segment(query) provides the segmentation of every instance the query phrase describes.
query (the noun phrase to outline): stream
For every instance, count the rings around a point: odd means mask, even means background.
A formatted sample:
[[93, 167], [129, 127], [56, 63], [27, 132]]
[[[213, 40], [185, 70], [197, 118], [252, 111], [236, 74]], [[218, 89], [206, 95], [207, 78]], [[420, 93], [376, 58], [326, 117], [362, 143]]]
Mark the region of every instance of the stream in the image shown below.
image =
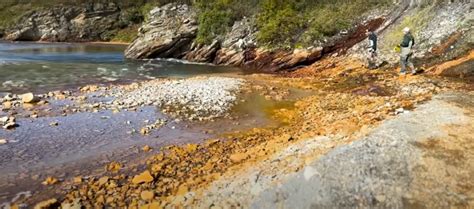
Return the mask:
[[22, 42], [16, 43], [0, 42], [0, 92], [13, 92], [17, 93], [28, 92], [42, 93], [58, 89], [62, 90], [90, 84], [125, 83], [149, 79], [174, 77], [183, 78], [200, 75], [215, 74], [242, 74], [242, 70], [238, 68], [207, 65], [188, 63], [176, 60], [156, 60], [136, 61], [124, 59], [123, 55], [126, 45], [82, 43], [38, 43]]
[[[239, 101], [230, 114], [232, 118], [219, 118], [211, 121], [195, 122], [179, 121], [163, 113], [157, 106], [144, 106], [135, 111], [123, 111], [116, 113], [110, 110], [101, 110], [97, 112], [82, 112], [63, 114], [63, 109], [74, 102], [70, 100], [50, 100], [47, 106], [36, 105], [19, 110], [0, 111], [0, 116], [14, 115], [19, 126], [13, 130], [0, 129], [0, 138], [9, 142], [0, 146], [0, 204], [10, 202], [22, 194], [45, 195], [58, 192], [53, 188], [40, 184], [46, 177], [53, 176], [61, 180], [67, 180], [77, 176], [97, 175], [104, 172], [104, 166], [112, 162], [119, 162], [129, 165], [139, 165], [147, 158], [159, 152], [161, 147], [191, 143], [202, 143], [205, 139], [219, 138], [229, 133], [248, 130], [253, 128], [279, 124], [271, 116], [273, 109], [291, 106], [291, 101], [278, 102], [265, 99], [263, 95], [255, 93], [241, 93]], [[0, 94], [32, 92], [42, 94], [56, 90], [69, 90], [78, 93], [78, 87], [90, 84], [106, 85], [130, 83], [159, 78], [187, 78], [200, 75], [237, 76], [248, 73], [238, 68], [187, 63], [175, 60], [160, 60], [132, 61], [123, 59], [124, 45], [51, 43], [0, 43]], [[163, 127], [147, 135], [137, 133], [141, 128], [158, 120], [168, 121]], [[47, 113], [38, 118], [28, 117], [35, 111]], [[141, 151], [146, 144], [153, 149], [149, 152]], [[297, 95], [305, 96], [295, 90]]]

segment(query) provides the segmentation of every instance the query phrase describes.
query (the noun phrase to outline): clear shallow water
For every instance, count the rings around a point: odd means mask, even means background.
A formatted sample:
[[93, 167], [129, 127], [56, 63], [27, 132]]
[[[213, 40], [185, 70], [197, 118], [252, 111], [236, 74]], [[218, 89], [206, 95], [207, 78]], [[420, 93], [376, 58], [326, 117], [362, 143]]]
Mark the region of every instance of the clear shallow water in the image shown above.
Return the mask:
[[0, 42], [0, 92], [25, 92], [29, 91], [38, 92], [44, 92], [52, 90], [71, 88], [91, 84], [114, 82], [128, 82], [163, 77], [187, 77], [205, 74], [226, 73], [239, 73], [242, 71], [237, 68], [184, 63], [176, 61], [155, 60], [141, 61], [128, 61], [123, 58], [123, 52], [127, 46], [119, 45], [91, 44], [59, 43], [10, 43]]

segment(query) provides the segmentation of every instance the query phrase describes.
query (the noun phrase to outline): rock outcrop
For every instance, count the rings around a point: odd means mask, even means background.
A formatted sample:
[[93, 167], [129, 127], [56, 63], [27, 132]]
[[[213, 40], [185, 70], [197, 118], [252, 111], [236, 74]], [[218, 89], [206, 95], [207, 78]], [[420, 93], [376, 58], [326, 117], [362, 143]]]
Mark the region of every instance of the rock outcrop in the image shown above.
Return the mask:
[[125, 57], [131, 59], [175, 58], [196, 62], [211, 63], [219, 65], [225, 65], [245, 67], [260, 70], [273, 71], [290, 69], [303, 64], [309, 64], [322, 57], [322, 48], [302, 49], [292, 51], [278, 50], [274, 51], [270, 50], [263, 50], [258, 48], [256, 42], [256, 28], [254, 18], [246, 18], [235, 22], [231, 30], [222, 37], [215, 40], [210, 45], [198, 44], [195, 39], [198, 31], [197, 15], [195, 11], [187, 5], [169, 4], [162, 7], [153, 9], [149, 15], [149, 19], [139, 30], [139, 35], [125, 51]]
[[187, 5], [168, 4], [162, 7], [153, 9], [149, 15], [149, 21], [145, 22], [143, 26], [139, 30], [138, 36], [129, 47], [125, 50], [125, 57], [132, 59], [158, 58], [183, 58], [190, 49], [193, 42], [196, 37], [198, 29], [197, 16], [195, 12]]
[[134, 23], [131, 17], [138, 14], [130, 14], [126, 11], [122, 11], [119, 6], [113, 3], [104, 4], [102, 3], [95, 3], [78, 6], [66, 7], [59, 6], [47, 9], [32, 11], [26, 14], [12, 27], [6, 29], [4, 35], [6, 40], [17, 41], [48, 41], [53, 42], [76, 41], [108, 41], [116, 30], [126, 27]]
[[[382, 62], [387, 62], [391, 64], [398, 64], [399, 60], [399, 54], [392, 49], [401, 42], [403, 36], [402, 29], [409, 26], [416, 41], [413, 49], [414, 57], [419, 60], [423, 60], [423, 64], [437, 63], [436, 61], [452, 59], [466, 53], [472, 43], [472, 27], [474, 12], [469, 6], [473, 4], [460, 0], [454, 0], [449, 3], [441, 3], [441, 1], [437, 4], [415, 0], [402, 0], [399, 7], [405, 9], [399, 12], [395, 11], [396, 15], [387, 15], [392, 16], [383, 27], [376, 31], [378, 33], [379, 41], [378, 59]], [[367, 56], [366, 53], [367, 43], [363, 41], [351, 49], [351, 54], [356, 57], [363, 59]]]

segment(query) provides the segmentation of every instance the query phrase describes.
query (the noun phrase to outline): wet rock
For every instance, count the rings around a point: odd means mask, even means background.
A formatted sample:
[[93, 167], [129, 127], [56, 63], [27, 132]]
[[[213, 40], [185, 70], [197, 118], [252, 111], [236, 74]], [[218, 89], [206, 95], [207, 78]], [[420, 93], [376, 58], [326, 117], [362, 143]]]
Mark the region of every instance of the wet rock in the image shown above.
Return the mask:
[[408, 112], [403, 108], [399, 108], [395, 110], [395, 114], [400, 114]]
[[61, 208], [64, 209], [79, 209], [83, 208], [82, 203], [81, 205], [81, 200], [78, 198], [73, 201], [71, 202], [64, 202], [61, 204]]
[[6, 144], [9, 142], [5, 139], [0, 139], [0, 145]]
[[152, 203], [146, 204], [140, 207], [140, 209], [159, 209], [163, 208], [161, 204], [158, 202], [154, 202]]
[[4, 117], [0, 117], [0, 124], [2, 124], [2, 125], [7, 123], [9, 121], [9, 117], [5, 116]]
[[51, 185], [55, 184], [59, 182], [59, 180], [53, 177], [47, 177], [42, 183], [42, 184], [48, 186], [46, 185]]
[[12, 101], [16, 99], [16, 95], [14, 95], [9, 93], [5, 95], [4, 98], [5, 101]]
[[82, 176], [77, 176], [79, 177], [75, 177], [73, 178], [73, 182], [77, 184], [82, 183], [83, 179]]
[[95, 85], [87, 85], [89, 86], [85, 86], [81, 88], [80, 87], [80, 91], [85, 92], [94, 92], [99, 90], [99, 87]]
[[4, 126], [3, 124], [3, 129], [13, 129], [17, 127], [19, 125], [14, 122], [7, 122]]
[[140, 198], [141, 196], [142, 200], [148, 201], [153, 199], [154, 197], [154, 192], [152, 191], [143, 191], [140, 194]]
[[60, 124], [57, 122], [52, 122], [48, 125], [53, 126], [58, 126]]
[[57, 94], [56, 96], [55, 94], [55, 99], [58, 100], [65, 100], [67, 98], [66, 95], [62, 94]]
[[12, 108], [13, 107], [13, 103], [9, 101], [7, 101], [3, 103], [2, 106], [3, 110], [8, 110]]
[[20, 95], [20, 97], [23, 103], [35, 103], [39, 101], [40, 99], [32, 93], [28, 93]]
[[147, 145], [146, 145], [141, 149], [145, 152], [147, 152], [151, 151], [151, 147]]
[[117, 172], [122, 168], [122, 164], [117, 162], [113, 162], [111, 163], [106, 166], [106, 170], [109, 171], [113, 172]]
[[189, 190], [189, 187], [187, 185], [183, 184], [184, 185], [180, 185], [176, 194], [178, 195], [182, 195], [186, 194]]
[[134, 176], [133, 180], [132, 178], [132, 183], [135, 184], [148, 183], [153, 181], [154, 179], [150, 172], [148, 170], [138, 175]]
[[150, 131], [148, 128], [143, 128], [140, 130], [140, 134], [144, 135], [148, 135]]
[[241, 162], [249, 157], [249, 155], [245, 153], [235, 153], [237, 154], [232, 154], [229, 158], [233, 163], [237, 163]]
[[100, 178], [99, 178], [98, 182], [99, 186], [103, 186], [104, 185], [108, 182], [109, 178], [108, 176], [104, 176]]
[[40, 101], [36, 104], [39, 105], [44, 105], [48, 104], [48, 101], [43, 100], [41, 101]]
[[57, 199], [53, 198], [54, 199], [48, 199], [50, 200], [43, 201], [39, 203], [34, 206], [34, 209], [44, 209], [57, 208], [59, 205], [59, 201], [58, 203]]

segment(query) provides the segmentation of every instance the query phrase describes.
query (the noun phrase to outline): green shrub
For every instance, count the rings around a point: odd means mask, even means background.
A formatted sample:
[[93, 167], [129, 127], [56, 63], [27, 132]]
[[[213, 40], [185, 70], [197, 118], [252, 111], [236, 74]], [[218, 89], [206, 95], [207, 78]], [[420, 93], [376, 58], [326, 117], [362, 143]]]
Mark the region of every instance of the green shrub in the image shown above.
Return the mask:
[[421, 8], [417, 11], [410, 15], [409, 15], [402, 20], [401, 23], [390, 29], [384, 39], [384, 44], [382, 49], [388, 51], [393, 49], [396, 45], [400, 44], [401, 40], [404, 35], [402, 31], [404, 27], [409, 27], [416, 40], [417, 32], [425, 27], [429, 21], [435, 14], [433, 11], [435, 5], [431, 5], [433, 6], [428, 6]]
[[258, 15], [258, 24], [259, 30], [258, 39], [259, 43], [275, 47], [301, 47], [313, 45], [315, 41], [337, 34], [341, 30], [350, 28], [353, 23], [364, 13], [375, 7], [385, 6], [392, 1], [388, 0], [334, 0], [330, 1], [320, 0], [263, 0], [260, 5], [260, 11]]
[[111, 41], [116, 42], [131, 43], [136, 37], [138, 33], [138, 30], [139, 26], [137, 25], [133, 25], [120, 30], [116, 32], [114, 36]]
[[304, 17], [297, 11], [295, 2], [288, 0], [263, 0], [260, 13], [257, 19], [257, 27], [259, 28], [259, 32], [257, 35], [257, 42], [270, 46], [287, 47], [287, 48], [292, 47], [297, 35], [304, 25]]
[[194, 6], [198, 8], [198, 12], [199, 29], [196, 41], [199, 43], [210, 44], [214, 40], [220, 36], [225, 34], [230, 28], [234, 22], [240, 19], [245, 16], [249, 16], [253, 15], [256, 10], [255, 8], [258, 4], [258, 0], [196, 0]]
[[145, 21], [148, 20], [149, 16], [148, 18], [150, 11], [156, 6], [152, 3], [147, 3], [145, 4], [139, 8], [139, 11], [142, 16], [143, 16]]
[[216, 38], [220, 35], [225, 33], [233, 21], [233, 15], [230, 9], [230, 4], [233, 3], [229, 0], [215, 0], [210, 2], [203, 0], [205, 1], [198, 1], [197, 6], [199, 9], [199, 29], [197, 37], [197, 42], [207, 44], [209, 44]]

